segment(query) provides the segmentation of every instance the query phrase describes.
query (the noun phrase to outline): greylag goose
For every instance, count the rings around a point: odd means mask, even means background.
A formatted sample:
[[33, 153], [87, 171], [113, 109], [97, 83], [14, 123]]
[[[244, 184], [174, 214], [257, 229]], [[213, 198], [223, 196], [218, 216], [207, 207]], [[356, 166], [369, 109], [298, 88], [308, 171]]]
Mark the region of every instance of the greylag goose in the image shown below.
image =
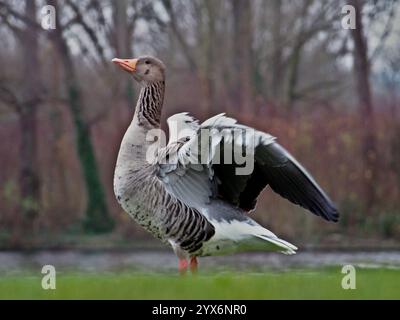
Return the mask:
[[276, 142], [275, 137], [240, 124], [221, 113], [201, 123], [186, 113], [180, 113], [168, 118], [169, 139], [166, 145], [160, 127], [160, 119], [165, 87], [165, 65], [155, 57], [145, 56], [136, 59], [113, 59], [112, 61], [130, 74], [140, 84], [141, 89], [132, 121], [122, 140], [116, 164], [114, 179], [114, 191], [119, 204], [133, 219], [158, 239], [171, 246], [178, 258], [178, 269], [182, 274], [188, 269], [194, 272], [197, 268], [197, 257], [255, 250], [277, 251], [287, 254], [294, 254], [297, 249], [293, 244], [281, 239], [249, 217], [248, 213], [255, 208], [258, 196], [268, 184], [273, 191], [292, 202], [329, 221], [338, 221], [339, 214], [334, 204], [310, 175], [289, 152]]

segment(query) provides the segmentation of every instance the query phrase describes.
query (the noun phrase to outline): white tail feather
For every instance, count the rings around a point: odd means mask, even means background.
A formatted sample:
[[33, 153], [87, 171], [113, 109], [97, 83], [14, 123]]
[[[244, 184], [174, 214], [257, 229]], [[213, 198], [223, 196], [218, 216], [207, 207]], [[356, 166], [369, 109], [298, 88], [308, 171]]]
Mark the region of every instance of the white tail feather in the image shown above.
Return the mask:
[[288, 255], [295, 254], [298, 248], [292, 244], [286, 241], [276, 237], [277, 238], [272, 238], [268, 236], [262, 235], [254, 235], [259, 238], [270, 242], [274, 244], [283, 249], [281, 252]]

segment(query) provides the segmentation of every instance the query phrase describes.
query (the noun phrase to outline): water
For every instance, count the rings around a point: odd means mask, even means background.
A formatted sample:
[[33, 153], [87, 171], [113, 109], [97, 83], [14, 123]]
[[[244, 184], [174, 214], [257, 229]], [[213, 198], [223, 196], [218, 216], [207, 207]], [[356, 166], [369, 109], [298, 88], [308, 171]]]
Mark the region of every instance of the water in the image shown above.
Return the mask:
[[[54, 265], [58, 271], [89, 272], [147, 271], [165, 272], [176, 271], [177, 265], [177, 259], [172, 252], [161, 250], [135, 251], [92, 251], [65, 250], [61, 251], [44, 251], [26, 252], [0, 251], [0, 275], [40, 271], [43, 265], [48, 264]], [[276, 253], [252, 253], [218, 257], [205, 257], [199, 259], [201, 270], [236, 270], [241, 271], [271, 269], [282, 270], [296, 268], [339, 266], [347, 264], [366, 267], [379, 267], [400, 268], [400, 251], [385, 251], [369, 252], [365, 251], [347, 252], [309, 252], [305, 251], [292, 256], [288, 256]]]

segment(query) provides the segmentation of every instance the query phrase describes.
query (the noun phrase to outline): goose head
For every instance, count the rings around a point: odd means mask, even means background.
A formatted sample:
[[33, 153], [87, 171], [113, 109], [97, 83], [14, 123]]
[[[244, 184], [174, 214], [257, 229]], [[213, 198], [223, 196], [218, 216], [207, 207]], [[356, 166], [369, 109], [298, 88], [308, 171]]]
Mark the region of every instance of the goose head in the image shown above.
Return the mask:
[[118, 65], [124, 70], [131, 74], [135, 80], [139, 82], [142, 86], [154, 82], [165, 81], [165, 66], [162, 61], [156, 58], [149, 56], [143, 56], [138, 58], [132, 59], [123, 59], [115, 58], [111, 61]]

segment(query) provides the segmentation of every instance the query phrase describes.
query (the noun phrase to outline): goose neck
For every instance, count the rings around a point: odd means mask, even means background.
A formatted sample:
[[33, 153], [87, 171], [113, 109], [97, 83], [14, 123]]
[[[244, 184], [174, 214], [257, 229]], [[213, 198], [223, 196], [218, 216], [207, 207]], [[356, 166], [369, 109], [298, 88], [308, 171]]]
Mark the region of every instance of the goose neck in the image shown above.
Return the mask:
[[137, 118], [139, 125], [151, 128], [159, 128], [160, 124], [161, 112], [163, 103], [165, 87], [165, 81], [154, 82], [145, 84], [141, 89], [135, 112], [135, 117]]

